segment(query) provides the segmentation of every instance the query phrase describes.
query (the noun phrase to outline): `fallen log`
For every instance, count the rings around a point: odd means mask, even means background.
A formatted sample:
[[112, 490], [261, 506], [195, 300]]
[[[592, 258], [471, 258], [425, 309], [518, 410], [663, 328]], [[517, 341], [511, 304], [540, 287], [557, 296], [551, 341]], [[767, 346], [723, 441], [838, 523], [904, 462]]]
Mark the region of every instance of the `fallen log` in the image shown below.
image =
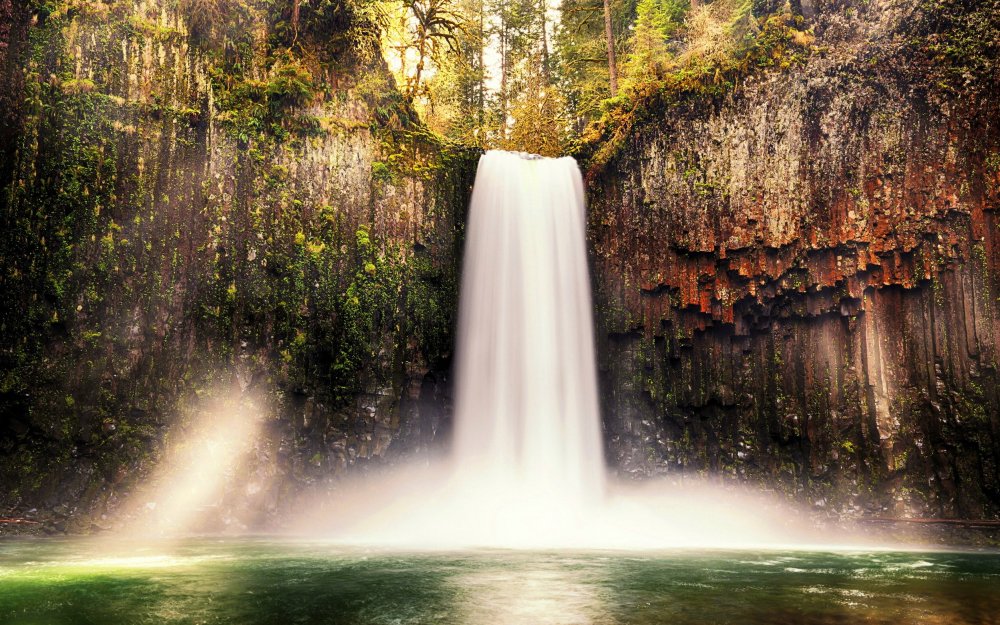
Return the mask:
[[0, 518], [0, 524], [41, 524], [40, 522], [28, 519], [20, 518]]

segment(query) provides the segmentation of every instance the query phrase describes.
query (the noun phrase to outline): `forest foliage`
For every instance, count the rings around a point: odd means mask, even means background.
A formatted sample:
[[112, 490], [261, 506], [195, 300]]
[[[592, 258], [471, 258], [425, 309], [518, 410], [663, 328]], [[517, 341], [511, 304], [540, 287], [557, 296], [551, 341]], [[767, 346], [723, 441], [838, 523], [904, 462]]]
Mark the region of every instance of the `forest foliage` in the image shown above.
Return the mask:
[[[513, 149], [548, 155], [571, 153], [582, 138], [596, 135], [587, 126], [607, 122], [614, 112], [679, 82], [709, 73], [711, 81], [720, 82], [720, 66], [733, 66], [766, 35], [773, 35], [775, 16], [788, 28], [785, 39], [801, 52], [810, 50], [812, 35], [790, 4], [766, 0], [177, 0], [191, 43], [218, 58], [218, 78], [235, 104], [250, 103], [248, 107], [235, 106], [227, 124], [247, 136], [263, 128], [279, 129], [280, 111], [309, 104], [314, 74], [324, 65], [348, 71], [384, 60], [394, 75], [400, 100], [396, 118], [405, 118], [415, 110], [424, 125], [439, 136], [469, 147]], [[256, 14], [267, 14], [269, 56], [278, 69], [275, 84], [233, 83], [232, 78], [246, 74]], [[118, 2], [99, 0], [32, 0], [38, 17], [58, 12], [114, 12]], [[156, 28], [136, 22], [134, 28]]]
[[[519, 150], [547, 155], [564, 154], [604, 124], [620, 110], [695, 77], [710, 88], [724, 82], [720, 72], [745, 60], [763, 37], [773, 39], [780, 21], [784, 42], [807, 54], [814, 38], [788, 4], [777, 5], [749, 0], [561, 0], [366, 0], [382, 18], [378, 20], [381, 49], [410, 102], [433, 131], [470, 146]], [[614, 40], [608, 45], [608, 31]]]

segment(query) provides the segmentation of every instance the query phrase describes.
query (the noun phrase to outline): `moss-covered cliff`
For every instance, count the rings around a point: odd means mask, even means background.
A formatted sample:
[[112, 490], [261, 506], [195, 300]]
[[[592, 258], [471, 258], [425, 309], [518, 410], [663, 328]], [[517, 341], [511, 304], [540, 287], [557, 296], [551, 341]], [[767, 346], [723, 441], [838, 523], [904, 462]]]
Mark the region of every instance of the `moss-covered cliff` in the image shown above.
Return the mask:
[[583, 151], [589, 159], [590, 231], [596, 282], [605, 422], [612, 462], [628, 473], [720, 473], [776, 486], [825, 508], [857, 514], [989, 517], [1000, 514], [1000, 214], [1000, 49], [1000, 3], [953, 0], [850, 2], [794, 2], [763, 28], [779, 29], [717, 71], [678, 77], [613, 114]]
[[[267, 428], [256, 453], [286, 488], [332, 477], [344, 466], [385, 455], [392, 441], [404, 437], [408, 448], [430, 444], [447, 420], [448, 382], [463, 217], [475, 156], [444, 144], [424, 131], [396, 90], [360, 15], [351, 15], [348, 3], [327, 4], [325, 13], [301, 13], [293, 33], [288, 24], [290, 2], [52, 1], [0, 6], [12, 16], [0, 57], [4, 111], [0, 293], [0, 508], [11, 513], [38, 507], [48, 525], [86, 531], [92, 518], [111, 512], [213, 397], [252, 397]], [[284, 495], [273, 491], [257, 496], [271, 510]]]

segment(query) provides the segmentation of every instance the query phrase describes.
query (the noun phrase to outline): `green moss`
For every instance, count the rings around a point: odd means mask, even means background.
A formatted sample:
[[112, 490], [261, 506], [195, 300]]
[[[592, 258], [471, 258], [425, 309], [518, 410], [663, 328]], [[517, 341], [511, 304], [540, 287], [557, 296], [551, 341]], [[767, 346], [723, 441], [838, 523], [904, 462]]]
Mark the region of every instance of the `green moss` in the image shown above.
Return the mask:
[[94, 81], [86, 78], [79, 79], [73, 78], [62, 83], [62, 88], [65, 93], [70, 95], [83, 94], [87, 94], [93, 92], [96, 88]]
[[784, 70], [804, 63], [812, 53], [811, 38], [806, 36], [797, 28], [803, 25], [803, 19], [787, 12], [761, 18], [757, 31], [747, 36], [731, 55], [706, 61], [696, 57], [658, 81], [637, 86], [633, 92], [605, 102], [603, 117], [586, 129], [573, 152], [586, 161], [588, 171], [599, 171], [623, 148], [638, 126], [661, 117], [663, 111], [688, 102], [711, 100], [732, 92], [740, 78], [766, 68]]
[[[219, 109], [216, 119], [229, 134], [244, 145], [255, 145], [259, 148], [286, 141], [291, 138], [314, 136], [323, 132], [318, 120], [302, 110], [317, 97], [318, 91], [311, 73], [301, 60], [287, 53], [273, 60], [266, 79], [256, 79], [252, 74], [241, 72], [233, 75], [234, 66], [224, 64], [211, 68], [210, 73], [218, 99]], [[252, 47], [243, 51], [250, 57], [254, 56]]]
[[984, 161], [984, 164], [988, 173], [996, 174], [1000, 172], [1000, 152], [991, 152]]
[[393, 175], [392, 171], [387, 164], [379, 161], [377, 161], [372, 163], [372, 179], [377, 182], [383, 182], [383, 183], [392, 181]]
[[271, 71], [270, 78], [265, 87], [264, 92], [271, 107], [277, 109], [307, 106], [315, 95], [316, 91], [310, 71], [298, 60], [293, 57], [289, 56], [275, 63]]
[[136, 15], [130, 15], [127, 21], [132, 33], [140, 36], [158, 41], [168, 41], [180, 38], [180, 31], [175, 28], [162, 26], [149, 20]]
[[1000, 66], [1000, 0], [982, 0], [971, 4], [963, 0], [923, 0], [921, 7], [925, 19], [914, 25], [921, 30], [912, 35], [911, 42], [914, 52], [931, 63], [930, 79], [935, 87], [961, 95], [966, 98], [978, 93], [989, 94]]

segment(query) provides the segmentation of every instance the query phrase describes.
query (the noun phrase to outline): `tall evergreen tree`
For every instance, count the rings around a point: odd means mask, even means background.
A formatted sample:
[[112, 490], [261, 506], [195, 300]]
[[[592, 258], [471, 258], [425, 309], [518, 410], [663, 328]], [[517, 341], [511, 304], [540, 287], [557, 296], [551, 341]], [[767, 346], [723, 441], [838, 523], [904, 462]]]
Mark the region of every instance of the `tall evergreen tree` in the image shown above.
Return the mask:
[[[600, 115], [602, 102], [611, 96], [610, 79], [603, 0], [563, 0], [560, 7], [560, 21], [555, 38], [555, 81], [565, 100], [567, 108], [567, 117], [575, 132], [580, 132], [587, 123]], [[611, 3], [613, 33], [626, 31], [631, 19], [634, 6], [631, 0], [618, 0]], [[621, 45], [615, 38], [616, 49]]]
[[431, 127], [451, 138], [466, 144], [485, 147], [486, 107], [486, 83], [488, 77], [484, 61], [486, 44], [486, 13], [484, 0], [455, 0], [455, 11], [462, 19], [456, 32], [454, 49], [436, 61], [436, 71], [433, 78], [429, 80], [427, 90], [430, 111], [428, 122]]
[[687, 8], [678, 0], [639, 0], [636, 9], [636, 21], [628, 42], [628, 54], [623, 68], [626, 86], [633, 87], [642, 83], [661, 79], [666, 71], [672, 55], [668, 42], [681, 26]]
[[564, 105], [553, 83], [550, 70], [548, 5], [546, 0], [535, 0], [533, 19], [527, 23], [529, 33], [524, 50], [525, 56], [518, 65], [517, 96], [510, 114], [513, 120], [505, 147], [550, 156], [560, 155], [563, 150], [566, 127], [563, 118]]

